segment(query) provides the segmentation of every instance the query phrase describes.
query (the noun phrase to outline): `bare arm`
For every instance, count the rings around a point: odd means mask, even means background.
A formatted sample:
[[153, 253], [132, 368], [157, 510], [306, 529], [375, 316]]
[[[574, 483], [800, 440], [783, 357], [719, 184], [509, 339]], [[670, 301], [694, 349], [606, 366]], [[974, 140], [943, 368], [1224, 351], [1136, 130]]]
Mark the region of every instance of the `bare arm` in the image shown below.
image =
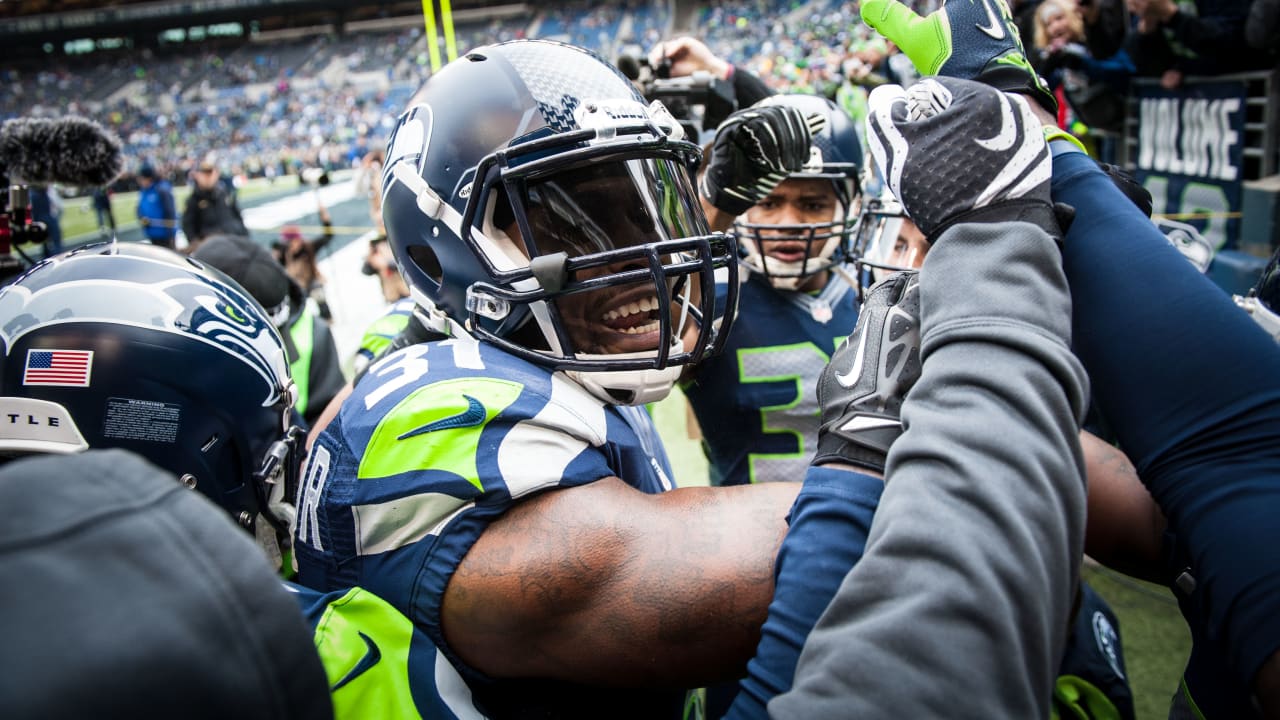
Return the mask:
[[310, 428], [306, 442], [306, 450], [310, 451], [316, 440], [323, 431], [333, 420], [337, 415], [343, 403], [353, 390], [353, 383], [349, 381], [344, 386], [329, 402]]
[[470, 665], [494, 677], [532, 676], [558, 678], [586, 684], [693, 687], [739, 676], [755, 649], [773, 590], [773, 561], [786, 529], [785, 517], [800, 487], [798, 483], [776, 483], [724, 488], [692, 487], [654, 495], [641, 493], [614, 477], [585, 486], [545, 493], [525, 501], [491, 524], [465, 557], [450, 582], [443, 601], [442, 628], [451, 647]]
[[1130, 460], [1118, 449], [1087, 432], [1081, 431], [1080, 440], [1084, 455], [1088, 482], [1087, 515], [1085, 552], [1103, 564], [1138, 578], [1162, 584], [1166, 583], [1161, 548], [1166, 522], [1162, 513], [1139, 478]]

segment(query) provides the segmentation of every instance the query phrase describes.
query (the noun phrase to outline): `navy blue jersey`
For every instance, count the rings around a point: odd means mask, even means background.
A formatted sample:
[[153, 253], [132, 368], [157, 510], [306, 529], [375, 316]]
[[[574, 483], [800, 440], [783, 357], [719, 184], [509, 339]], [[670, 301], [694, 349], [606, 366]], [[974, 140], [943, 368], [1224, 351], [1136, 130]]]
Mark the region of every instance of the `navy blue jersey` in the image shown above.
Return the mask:
[[727, 485], [786, 480], [795, 481], [803, 478], [815, 448], [820, 415], [816, 392], [819, 375], [838, 344], [854, 330], [858, 313], [857, 292], [835, 273], [818, 295], [774, 289], [761, 275], [753, 274], [742, 284], [739, 311], [723, 353], [700, 364], [693, 378], [682, 386], [700, 423], [710, 459], [713, 483]]
[[[548, 682], [497, 682], [469, 667], [447, 648], [440, 625], [442, 595], [455, 569], [490, 522], [523, 498], [545, 490], [574, 487], [615, 475], [644, 493], [671, 490], [671, 470], [651, 421], [642, 408], [608, 405], [562, 374], [520, 360], [486, 344], [462, 338], [411, 345], [373, 364], [311, 451], [299, 492], [296, 552], [301, 583], [326, 591], [360, 586], [386, 600], [426, 634], [476, 697], [476, 705], [492, 717], [520, 716], [539, 708], [554, 708], [553, 716], [577, 714], [559, 707], [559, 703], [591, 701], [595, 713], [612, 714], [590, 698], [615, 697], [621, 693], [579, 689]], [[679, 717], [686, 697], [681, 693], [647, 693], [647, 699], [660, 704], [664, 717]], [[644, 711], [654, 718], [654, 703]]]

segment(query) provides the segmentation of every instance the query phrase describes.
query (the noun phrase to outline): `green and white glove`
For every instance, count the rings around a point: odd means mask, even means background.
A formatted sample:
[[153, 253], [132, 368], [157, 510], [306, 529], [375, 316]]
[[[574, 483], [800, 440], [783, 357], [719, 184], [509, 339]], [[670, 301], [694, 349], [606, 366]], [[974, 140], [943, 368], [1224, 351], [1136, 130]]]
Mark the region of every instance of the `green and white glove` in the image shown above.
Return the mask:
[[1053, 94], [1029, 63], [1016, 25], [1005, 0], [946, 0], [941, 8], [923, 18], [898, 0], [864, 0], [860, 10], [863, 21], [900, 47], [922, 75], [937, 75], [978, 81], [1004, 91], [1029, 95], [1050, 113], [1056, 113], [1058, 105]]
[[820, 377], [817, 392], [821, 413], [816, 452], [812, 464], [845, 463], [883, 475], [888, 449], [902, 433], [901, 406], [908, 392], [921, 375], [918, 271], [905, 271], [893, 274], [870, 289], [861, 309], [855, 330], [838, 348]]
[[1067, 206], [1055, 207], [1050, 196], [1052, 160], [1038, 120], [1024, 96], [1002, 92], [982, 83], [945, 77], [925, 78], [905, 90], [895, 84], [878, 86], [869, 96], [868, 143], [890, 189], [930, 243], [954, 223], [1024, 221], [1036, 224], [1054, 238], [1062, 238]]

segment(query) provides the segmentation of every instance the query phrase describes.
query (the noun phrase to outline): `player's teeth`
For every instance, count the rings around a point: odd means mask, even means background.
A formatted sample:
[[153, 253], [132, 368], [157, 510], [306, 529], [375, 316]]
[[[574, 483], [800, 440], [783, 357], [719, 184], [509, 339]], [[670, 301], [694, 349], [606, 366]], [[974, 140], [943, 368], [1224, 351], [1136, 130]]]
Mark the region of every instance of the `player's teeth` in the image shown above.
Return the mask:
[[641, 301], [629, 303], [621, 307], [610, 310], [602, 314], [602, 318], [605, 322], [626, 317], [641, 312], [648, 312], [658, 308], [658, 303], [656, 297], [642, 299]]
[[628, 334], [644, 334], [658, 331], [660, 327], [660, 323], [657, 321], [651, 321], [651, 322], [641, 325], [629, 328], [622, 329], [621, 332]]

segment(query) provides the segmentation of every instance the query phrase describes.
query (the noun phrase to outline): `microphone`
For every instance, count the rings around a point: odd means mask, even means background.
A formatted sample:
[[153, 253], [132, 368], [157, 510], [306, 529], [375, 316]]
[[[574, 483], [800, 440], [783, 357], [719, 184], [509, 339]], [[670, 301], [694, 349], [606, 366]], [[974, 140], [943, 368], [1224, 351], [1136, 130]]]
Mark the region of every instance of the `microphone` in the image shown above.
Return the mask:
[[12, 182], [42, 185], [57, 183], [73, 186], [102, 186], [111, 182], [121, 171], [123, 163], [120, 138], [93, 121], [82, 117], [69, 116], [49, 119], [19, 118], [7, 120], [0, 128], [0, 176], [8, 176]]

